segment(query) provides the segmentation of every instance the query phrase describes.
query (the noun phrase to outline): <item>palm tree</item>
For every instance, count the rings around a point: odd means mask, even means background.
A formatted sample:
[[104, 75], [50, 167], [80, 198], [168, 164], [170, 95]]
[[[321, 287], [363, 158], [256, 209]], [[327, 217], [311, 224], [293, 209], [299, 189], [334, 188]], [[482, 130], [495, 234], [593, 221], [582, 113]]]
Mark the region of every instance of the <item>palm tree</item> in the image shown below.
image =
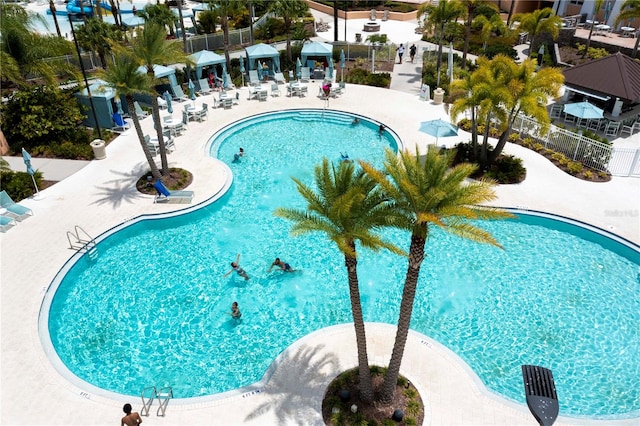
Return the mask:
[[290, 232], [294, 235], [300, 235], [311, 232], [324, 232], [343, 254], [347, 271], [351, 305], [357, 344], [361, 399], [366, 402], [373, 402], [373, 390], [368, 360], [365, 328], [360, 298], [357, 264], [356, 241], [370, 249], [377, 250], [384, 248], [399, 254], [403, 253], [400, 249], [377, 236], [375, 231], [388, 223], [394, 214], [390, 204], [385, 201], [375, 182], [361, 171], [356, 171], [353, 163], [342, 162], [337, 169], [324, 157], [322, 164], [315, 167], [315, 182], [317, 190], [312, 189], [297, 179], [293, 178], [299, 192], [307, 203], [307, 208], [302, 210], [279, 208], [275, 211], [276, 215], [295, 222]]
[[489, 5], [497, 11], [498, 11], [498, 7], [490, 3], [486, 0], [460, 0], [465, 12], [465, 30], [463, 51], [462, 58], [462, 69], [466, 69], [466, 60], [468, 51], [471, 32], [472, 24], [474, 20], [478, 15], [478, 9], [480, 6]]
[[494, 32], [505, 34], [508, 30], [508, 28], [502, 19], [499, 13], [497, 13], [488, 18], [484, 15], [480, 15], [475, 18], [473, 22], [473, 26], [481, 28], [480, 32], [483, 43], [483, 50], [486, 50], [487, 44], [489, 39]]
[[111, 51], [111, 45], [104, 40], [114, 41], [118, 41], [122, 40], [122, 33], [117, 26], [107, 23], [96, 18], [90, 18], [86, 20], [84, 25], [76, 29], [76, 36], [78, 43], [84, 50], [93, 51], [97, 53], [103, 67], [107, 65], [106, 57]]
[[223, 32], [223, 43], [227, 69], [230, 70], [231, 68], [229, 50], [229, 16], [237, 14], [245, 8], [244, 2], [232, 0], [212, 0], [212, 6], [218, 11], [220, 20], [220, 25]]
[[[591, 24], [587, 42], [583, 53], [582, 58], [585, 58], [588, 52], [588, 51], [590, 44], [594, 26], [594, 24]], [[595, 21], [595, 16], [602, 7], [604, 0], [594, 0], [593, 18], [591, 19]]]
[[[98, 72], [98, 76], [116, 89], [116, 96], [124, 95], [130, 112], [135, 110], [134, 101], [134, 95], [141, 94], [151, 94], [151, 90], [152, 80], [148, 74], [139, 72], [139, 64], [136, 57], [133, 56], [131, 52], [123, 49], [117, 49], [115, 58], [108, 68], [108, 69]], [[135, 130], [142, 148], [151, 170], [153, 177], [157, 180], [161, 179], [161, 175], [145, 141], [139, 120], [136, 114], [131, 114]]]
[[[615, 20], [616, 27], [622, 21], [627, 19], [640, 18], [640, 0], [625, 0], [620, 9], [620, 12]], [[636, 39], [633, 50], [632, 54], [632, 58], [635, 58], [637, 53], [640, 41], [640, 37], [636, 35]]]
[[417, 149], [414, 156], [409, 151], [402, 152], [399, 156], [390, 150], [386, 150], [384, 170], [377, 170], [369, 164], [360, 162], [366, 173], [378, 183], [386, 197], [392, 202], [396, 213], [395, 227], [411, 232], [408, 266], [404, 285], [394, 346], [386, 375], [381, 390], [381, 399], [383, 403], [390, 403], [393, 399], [409, 329], [420, 270], [425, 256], [425, 247], [431, 227], [435, 226], [464, 238], [501, 247], [489, 233], [468, 221], [479, 219], [499, 219], [509, 217], [507, 213], [496, 209], [477, 206], [495, 199], [492, 182], [480, 181], [467, 182], [467, 178], [475, 171], [475, 166], [468, 164], [460, 164], [450, 169], [452, 154], [440, 154], [436, 147], [431, 146], [423, 158]]
[[530, 41], [529, 58], [531, 57], [532, 53], [536, 48], [535, 42], [537, 37], [543, 33], [549, 33], [554, 41], [558, 37], [562, 19], [554, 13], [552, 8], [547, 7], [547, 8], [524, 14], [517, 14], [513, 16], [513, 22], [520, 22], [519, 29], [520, 30], [528, 33]]
[[270, 3], [270, 10], [278, 16], [282, 17], [284, 21], [284, 28], [287, 35], [286, 49], [287, 55], [287, 59], [292, 63], [291, 38], [291, 30], [292, 22], [296, 19], [304, 17], [307, 13], [309, 9], [308, 4], [302, 0], [275, 0]]
[[145, 20], [145, 25], [150, 22], [152, 22], [164, 27], [168, 28], [170, 36], [174, 37], [176, 32], [175, 23], [175, 16], [169, 7], [165, 4], [154, 4], [148, 3], [143, 10], [137, 12], [137, 16], [138, 16]]
[[51, 12], [58, 37], [62, 37], [62, 36], [58, 22], [57, 17], [55, 5], [53, 0], [49, 0], [49, 8]]
[[[557, 97], [564, 78], [560, 70], [550, 67], [541, 69], [536, 72], [536, 62], [528, 58], [521, 64], [517, 64], [511, 59], [503, 55], [498, 55], [491, 60], [479, 58], [478, 63], [478, 69], [472, 74], [470, 88], [469, 95], [467, 100], [461, 98], [455, 101], [452, 110], [452, 116], [455, 120], [456, 116], [470, 106], [474, 104], [479, 112], [475, 118], [479, 123], [485, 125], [484, 141], [480, 158], [481, 165], [485, 168], [494, 162], [501, 152], [507, 142], [514, 120], [521, 112], [535, 119], [541, 126], [541, 131], [545, 132], [551, 122], [546, 107], [549, 98]], [[500, 133], [495, 147], [490, 153], [488, 149], [489, 125], [494, 120]]]
[[[144, 66], [150, 79], [154, 80], [154, 65], [168, 63], [191, 63], [179, 43], [174, 40], [166, 40], [166, 32], [164, 26], [152, 22], [145, 24], [144, 28], [136, 30], [136, 36], [131, 41], [131, 48], [137, 63]], [[156, 129], [160, 150], [162, 175], [169, 175], [169, 170], [160, 117], [159, 108], [157, 100], [157, 93], [152, 89], [153, 94], [151, 97], [152, 113]]]
[[449, 23], [454, 22], [464, 13], [461, 3], [457, 0], [440, 0], [437, 4], [427, 3], [422, 4], [418, 10], [417, 15], [418, 20], [424, 14], [428, 14], [426, 25], [428, 29], [434, 30], [435, 35], [438, 45], [438, 50], [436, 72], [439, 77], [442, 63], [442, 50], [443, 42], [447, 34], [446, 30]]

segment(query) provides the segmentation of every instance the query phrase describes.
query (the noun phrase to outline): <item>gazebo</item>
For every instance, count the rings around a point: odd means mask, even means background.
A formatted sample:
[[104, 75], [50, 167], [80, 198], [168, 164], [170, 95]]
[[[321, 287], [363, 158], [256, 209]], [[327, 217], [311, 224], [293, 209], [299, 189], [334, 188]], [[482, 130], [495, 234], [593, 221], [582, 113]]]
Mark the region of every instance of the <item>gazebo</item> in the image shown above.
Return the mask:
[[269, 45], [262, 43], [246, 47], [245, 50], [247, 56], [248, 70], [262, 70], [261, 63], [261, 58], [265, 63], [267, 59], [271, 62], [271, 66], [267, 65], [270, 74], [273, 75], [274, 72], [280, 72], [280, 55], [278, 50]]
[[317, 60], [321, 60], [329, 70], [328, 73], [329, 73], [328, 77], [332, 79], [334, 70], [333, 59], [333, 45], [322, 42], [312, 42], [304, 44], [304, 45], [301, 51], [301, 61], [303, 65], [306, 64], [313, 70], [315, 67], [315, 63]]
[[[213, 52], [206, 50], [202, 50], [197, 52], [192, 53], [189, 57], [195, 64], [196, 74], [196, 79], [207, 78], [209, 75], [203, 76], [202, 73], [203, 68], [207, 66], [218, 65], [218, 64], [222, 66], [223, 73], [227, 73], [226, 66], [226, 61], [225, 57], [217, 54]], [[213, 73], [220, 77], [215, 72]]]
[[640, 63], [619, 52], [612, 55], [563, 70], [566, 91], [564, 97], [564, 101], [568, 101], [571, 94], [591, 98], [592, 102], [604, 108], [607, 114], [614, 118], [624, 118], [628, 115], [634, 115], [634, 108], [640, 104]]
[[[169, 85], [172, 87], [178, 85], [177, 79], [175, 73], [175, 69], [161, 65], [153, 65], [154, 74], [155, 78], [167, 77], [170, 83]], [[146, 67], [141, 65], [138, 69], [138, 72], [142, 73], [146, 73]], [[144, 99], [144, 102], [150, 103], [150, 100]]]

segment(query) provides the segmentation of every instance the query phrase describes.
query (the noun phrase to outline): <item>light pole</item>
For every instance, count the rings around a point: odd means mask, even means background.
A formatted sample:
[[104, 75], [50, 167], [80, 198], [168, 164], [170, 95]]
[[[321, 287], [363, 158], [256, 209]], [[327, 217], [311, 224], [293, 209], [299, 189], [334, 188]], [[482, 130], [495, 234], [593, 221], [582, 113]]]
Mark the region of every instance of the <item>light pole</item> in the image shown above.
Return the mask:
[[[101, 130], [98, 120], [95, 108], [88, 81], [79, 46], [75, 33], [72, 17], [76, 14], [68, 13], [71, 30], [79, 61], [80, 65], [87, 91], [88, 97], [90, 104], [99, 139], [102, 139]], [[83, 6], [81, 3], [81, 10], [84, 11]]]

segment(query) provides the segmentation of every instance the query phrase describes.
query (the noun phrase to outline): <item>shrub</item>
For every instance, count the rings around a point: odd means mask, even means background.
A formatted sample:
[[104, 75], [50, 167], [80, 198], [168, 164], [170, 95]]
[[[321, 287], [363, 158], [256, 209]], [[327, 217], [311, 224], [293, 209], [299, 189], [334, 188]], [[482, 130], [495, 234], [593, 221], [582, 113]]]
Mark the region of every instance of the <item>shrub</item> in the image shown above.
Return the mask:
[[496, 159], [484, 176], [495, 180], [503, 184], [509, 184], [522, 182], [526, 176], [526, 170], [523, 165], [521, 159], [508, 155], [502, 155]]
[[[31, 176], [25, 172], [16, 172], [8, 171], [0, 173], [0, 189], [5, 190], [10, 197], [16, 202], [34, 195], [35, 190]], [[33, 175], [39, 188], [42, 186], [42, 173], [38, 171]]]
[[599, 173], [598, 171], [598, 176], [603, 179], [607, 179], [609, 175], [608, 174], [607, 172], [601, 171]]
[[372, 73], [367, 70], [360, 68], [353, 68], [345, 77], [345, 81], [349, 83], [359, 84], [372, 86], [379, 87], [388, 87], [391, 79], [390, 73]]
[[534, 143], [533, 145], [533, 149], [537, 152], [541, 152], [544, 148], [544, 146], [542, 144], [538, 143]]
[[584, 173], [584, 177], [588, 180], [592, 180], [594, 176], [594, 173], [590, 170], [586, 170]]
[[509, 142], [516, 143], [519, 141], [520, 137], [520, 135], [519, 134], [514, 132], [515, 133], [511, 133], [508, 138]]
[[579, 162], [569, 161], [567, 165], [567, 169], [570, 174], [572, 175], [576, 175], [582, 171], [583, 167], [582, 163]]
[[533, 138], [529, 137], [526, 137], [526, 138], [522, 140], [522, 146], [527, 147], [525, 148], [533, 149], [534, 147], [535, 142]]
[[560, 163], [561, 163], [564, 161], [566, 163], [568, 161], [565, 155], [561, 153], [556, 153], [558, 152], [551, 154], [551, 158], [556, 161]]

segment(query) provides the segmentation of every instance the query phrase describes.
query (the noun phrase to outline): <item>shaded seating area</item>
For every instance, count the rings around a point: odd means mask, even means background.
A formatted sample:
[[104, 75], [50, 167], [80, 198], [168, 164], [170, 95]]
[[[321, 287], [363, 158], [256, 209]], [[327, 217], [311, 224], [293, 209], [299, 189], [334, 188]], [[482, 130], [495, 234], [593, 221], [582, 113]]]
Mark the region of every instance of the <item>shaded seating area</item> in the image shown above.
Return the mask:
[[169, 191], [160, 180], [159, 180], [154, 183], [154, 187], [158, 195], [154, 199], [154, 203], [191, 203], [194, 196], [194, 191]]
[[188, 55], [195, 65], [195, 81], [197, 81], [199, 86], [199, 92], [203, 94], [210, 93], [211, 89], [207, 79], [213, 76], [211, 80], [213, 86], [213, 81], [220, 81], [221, 80], [215, 70], [216, 67], [221, 67], [223, 73], [227, 73], [226, 65], [226, 61], [225, 57], [209, 50], [201, 50]]
[[15, 203], [9, 195], [4, 190], [0, 192], [0, 215], [8, 217], [14, 219], [18, 221], [21, 221], [33, 215], [32, 210], [19, 204]]
[[[333, 61], [333, 45], [322, 42], [310, 42], [304, 44], [301, 51], [301, 63], [307, 65], [309, 68], [309, 77], [313, 77], [315, 79], [333, 79], [334, 68]], [[319, 68], [314, 65], [320, 63], [325, 65], [321, 68]]]
[[[264, 80], [266, 78], [273, 78], [276, 72], [281, 72], [280, 65], [280, 55], [277, 49], [269, 45], [260, 42], [259, 44], [248, 46], [245, 49], [247, 59], [249, 78], [251, 84], [254, 80], [254, 76], [258, 77], [256, 81]], [[256, 71], [255, 75], [250, 71]], [[259, 78], [261, 75], [263, 78]]]

